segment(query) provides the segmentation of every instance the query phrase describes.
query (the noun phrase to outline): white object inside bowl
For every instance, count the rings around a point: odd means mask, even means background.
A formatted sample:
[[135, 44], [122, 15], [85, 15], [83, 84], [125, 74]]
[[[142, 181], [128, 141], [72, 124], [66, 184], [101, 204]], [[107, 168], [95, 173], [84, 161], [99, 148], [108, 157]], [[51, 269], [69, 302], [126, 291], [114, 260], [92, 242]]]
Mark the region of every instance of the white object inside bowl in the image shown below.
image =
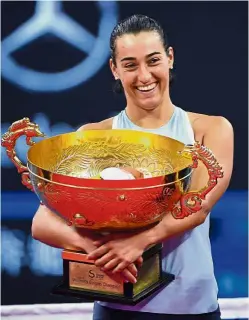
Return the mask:
[[100, 172], [100, 177], [104, 180], [134, 180], [135, 178], [131, 173], [124, 170], [120, 168], [112, 167], [108, 167], [110, 168], [106, 168]]

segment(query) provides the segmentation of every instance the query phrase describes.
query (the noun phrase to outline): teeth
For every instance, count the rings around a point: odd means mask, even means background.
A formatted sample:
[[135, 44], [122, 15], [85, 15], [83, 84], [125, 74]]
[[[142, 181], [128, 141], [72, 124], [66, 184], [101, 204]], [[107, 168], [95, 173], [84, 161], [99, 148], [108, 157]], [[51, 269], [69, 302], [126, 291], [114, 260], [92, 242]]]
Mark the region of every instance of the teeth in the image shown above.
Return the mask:
[[152, 83], [154, 84], [151, 84], [147, 86], [140, 86], [136, 88], [141, 91], [146, 91], [154, 89], [156, 87], [156, 83]]

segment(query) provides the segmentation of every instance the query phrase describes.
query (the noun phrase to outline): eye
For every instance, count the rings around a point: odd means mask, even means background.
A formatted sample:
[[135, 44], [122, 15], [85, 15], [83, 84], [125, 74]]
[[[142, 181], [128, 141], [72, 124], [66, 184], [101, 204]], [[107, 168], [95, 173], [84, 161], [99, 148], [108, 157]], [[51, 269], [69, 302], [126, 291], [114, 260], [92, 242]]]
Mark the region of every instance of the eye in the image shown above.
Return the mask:
[[149, 60], [149, 64], [154, 64], [158, 62], [159, 61], [161, 60], [158, 58], [153, 58]]
[[131, 63], [127, 64], [123, 67], [128, 68], [131, 69], [129, 68], [134, 68], [136, 65], [134, 63]]

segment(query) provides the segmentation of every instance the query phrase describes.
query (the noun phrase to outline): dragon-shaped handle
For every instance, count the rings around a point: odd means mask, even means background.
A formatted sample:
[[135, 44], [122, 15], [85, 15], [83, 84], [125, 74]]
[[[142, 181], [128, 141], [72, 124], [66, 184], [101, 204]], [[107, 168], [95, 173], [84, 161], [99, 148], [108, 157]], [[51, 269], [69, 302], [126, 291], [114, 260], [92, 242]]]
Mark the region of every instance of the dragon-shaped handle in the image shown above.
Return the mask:
[[175, 206], [172, 211], [173, 217], [177, 219], [181, 219], [201, 210], [202, 206], [201, 205], [207, 194], [217, 185], [218, 179], [223, 177], [223, 173], [222, 168], [216, 159], [214, 155], [211, 150], [197, 142], [192, 146], [186, 146], [183, 151], [179, 152], [183, 156], [192, 158], [193, 164], [190, 166], [193, 168], [198, 168], [198, 159], [206, 166], [209, 176], [209, 181], [205, 187], [198, 191], [192, 191], [185, 194], [180, 198], [180, 203]]
[[3, 134], [1, 140], [1, 144], [6, 150], [7, 155], [16, 167], [18, 171], [22, 176], [22, 184], [26, 186], [29, 189], [33, 191], [33, 187], [29, 177], [29, 173], [27, 168], [16, 155], [15, 148], [16, 142], [18, 138], [24, 135], [26, 136], [26, 141], [27, 145], [31, 146], [36, 143], [31, 138], [38, 137], [44, 137], [45, 135], [40, 130], [38, 125], [34, 123], [30, 122], [30, 118], [24, 118], [17, 121], [12, 124], [9, 128], [7, 132]]

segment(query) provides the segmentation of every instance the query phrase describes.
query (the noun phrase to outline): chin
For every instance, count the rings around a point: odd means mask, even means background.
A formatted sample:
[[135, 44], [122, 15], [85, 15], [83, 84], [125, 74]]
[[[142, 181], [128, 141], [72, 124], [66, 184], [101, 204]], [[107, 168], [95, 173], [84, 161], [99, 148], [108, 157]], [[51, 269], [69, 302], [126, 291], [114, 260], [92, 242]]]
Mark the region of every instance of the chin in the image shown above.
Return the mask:
[[139, 101], [137, 104], [139, 107], [145, 110], [153, 110], [157, 108], [161, 103], [162, 100], [160, 99], [148, 99], [148, 101], [142, 101], [144, 102]]

